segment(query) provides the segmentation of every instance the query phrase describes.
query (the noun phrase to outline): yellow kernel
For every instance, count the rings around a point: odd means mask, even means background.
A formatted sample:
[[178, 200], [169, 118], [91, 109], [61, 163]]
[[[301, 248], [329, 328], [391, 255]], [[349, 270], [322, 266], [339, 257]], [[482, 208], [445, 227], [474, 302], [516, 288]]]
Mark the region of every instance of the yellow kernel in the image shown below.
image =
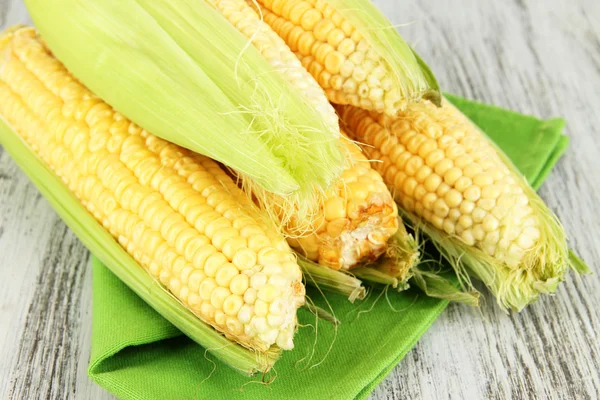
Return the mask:
[[244, 327], [242, 323], [234, 316], [229, 316], [226, 321], [226, 326], [228, 330], [234, 334], [239, 336], [239, 335], [243, 334], [244, 330]]
[[282, 325], [284, 321], [284, 320], [283, 316], [277, 315], [268, 315], [267, 317], [267, 321], [270, 326], [276, 328]]
[[436, 192], [436, 193], [439, 197], [443, 197], [451, 190], [450, 186], [443, 182], [439, 185], [439, 186]]
[[415, 188], [413, 196], [418, 201], [420, 201], [426, 194], [427, 196], [428, 192], [422, 184], [420, 184]]
[[414, 211], [415, 202], [414, 201], [411, 197], [407, 197], [402, 200], [402, 205], [404, 209], [410, 212]]
[[472, 180], [469, 178], [465, 176], [461, 176], [461, 177], [457, 179], [454, 183], [454, 188], [460, 192], [463, 192], [472, 185]]
[[217, 285], [216, 281], [212, 278], [205, 278], [201, 283], [199, 289], [199, 294], [202, 299], [206, 301], [210, 299], [212, 292], [217, 286]]
[[255, 301], [254, 306], [254, 314], [262, 317], [267, 316], [267, 315], [269, 311], [269, 304], [259, 298]]
[[255, 266], [257, 261], [257, 257], [256, 253], [246, 248], [242, 248], [237, 251], [233, 257], [232, 262], [240, 271], [243, 271], [251, 268]]
[[431, 174], [425, 179], [424, 184], [425, 189], [429, 192], [432, 193], [436, 191], [441, 183], [442, 183], [442, 179], [439, 175], [435, 174]]
[[250, 281], [250, 285], [253, 289], [258, 290], [259, 290], [264, 287], [267, 282], [268, 279], [266, 275], [261, 272], [258, 272], [251, 276]]
[[265, 317], [254, 316], [252, 319], [251, 324], [258, 333], [266, 333], [269, 328]]
[[436, 216], [438, 216], [442, 218], [444, 218], [448, 215], [449, 211], [449, 207], [448, 206], [445, 202], [443, 198], [438, 198], [433, 205], [433, 210]]
[[441, 230], [442, 228], [443, 230], [443, 225], [444, 219], [441, 217], [436, 215], [432, 215], [430, 222], [432, 223], [434, 227]]
[[472, 231], [468, 230], [464, 230], [460, 235], [461, 240], [466, 244], [470, 246], [473, 246], [475, 243], [475, 239]]
[[458, 220], [458, 224], [465, 229], [466, 229], [470, 228], [473, 224], [473, 219], [468, 215], [461, 215]]
[[405, 166], [404, 167], [404, 171], [405, 171], [407, 175], [412, 176], [416, 175], [417, 171], [424, 165], [423, 161], [420, 157], [416, 156], [412, 156], [407, 162]]
[[444, 160], [445, 156], [443, 150], [437, 149], [433, 151], [426, 157], [426, 162], [430, 167], [435, 168], [435, 167], [440, 161]]
[[354, 52], [355, 48], [356, 48], [355, 43], [354, 41], [349, 38], [344, 38], [339, 44], [337, 47], [338, 52], [342, 54], [347, 57]]
[[443, 229], [447, 234], [452, 235], [455, 233], [455, 224], [451, 221], [446, 219], [443, 223]]
[[464, 175], [470, 178], [474, 178], [476, 175], [480, 174], [483, 170], [480, 165], [476, 163], [473, 163], [466, 166], [463, 171]]
[[212, 278], [216, 276], [218, 270], [222, 268], [228, 261], [225, 255], [219, 252], [216, 252], [208, 257], [204, 265], [204, 273], [208, 276]]
[[445, 173], [453, 167], [453, 162], [449, 159], [445, 158], [441, 160], [436, 164], [434, 169], [436, 173], [437, 174], [441, 176], [445, 175]]
[[412, 196], [416, 187], [417, 187], [418, 183], [415, 178], [410, 177], [405, 180], [403, 185], [402, 188], [404, 193], [408, 196]]
[[473, 236], [477, 241], [483, 241], [484, 237], [485, 237], [486, 233], [483, 229], [482, 225], [480, 224], [476, 224], [478, 225], [474, 225], [472, 230]]
[[456, 167], [463, 169], [467, 166], [474, 162], [471, 156], [467, 154], [464, 154], [454, 159], [454, 163]]
[[481, 190], [479, 187], [475, 186], [471, 186], [465, 190], [464, 193], [464, 198], [472, 202], [475, 202], [480, 199], [481, 195]]
[[335, 51], [329, 52], [325, 58], [324, 65], [326, 69], [330, 74], [335, 75], [339, 73], [344, 62], [345, 58], [341, 53]]
[[528, 235], [524, 233], [518, 237], [517, 242], [518, 246], [523, 249], [528, 249], [534, 246], [535, 242], [533, 238]]
[[474, 185], [484, 188], [483, 187], [493, 184], [494, 182], [493, 178], [489, 174], [485, 173], [479, 173], [473, 177], [473, 181]]
[[239, 274], [234, 276], [231, 281], [229, 287], [232, 293], [239, 295], [243, 295], [249, 287], [249, 279], [250, 279], [247, 275], [243, 274]]
[[496, 203], [494, 199], [481, 199], [477, 202], [477, 206], [487, 211], [490, 211], [495, 207]]
[[498, 229], [499, 225], [498, 219], [489, 214], [484, 218], [482, 226], [483, 224], [483, 227], [484, 231], [489, 232], [487, 233], [492, 232]]
[[231, 293], [228, 288], [216, 286], [213, 290], [210, 297], [210, 301], [212, 306], [217, 310], [222, 310], [223, 308], [223, 304], [225, 300]]
[[254, 304], [255, 300], [256, 302], [257, 294], [257, 290], [251, 287], [247, 289], [243, 296], [245, 303], [250, 304]]
[[329, 33], [335, 28], [335, 24], [329, 19], [322, 19], [317, 22], [313, 29], [313, 33], [316, 39], [322, 42], [325, 42]]
[[210, 321], [214, 321], [215, 317], [215, 313], [216, 311], [212, 305], [207, 300], [200, 305], [200, 312], [204, 317], [206, 319]]
[[459, 168], [453, 167], [451, 168], [445, 172], [444, 176], [444, 180], [447, 184], [451, 186], [454, 185], [457, 180], [462, 176], [462, 172]]
[[214, 320], [217, 325], [222, 327], [223, 326], [225, 325], [226, 319], [226, 314], [222, 311], [219, 309], [218, 308], [215, 312], [215, 315]]
[[212, 245], [206, 244], [197, 249], [194, 255], [192, 262], [195, 267], [203, 269], [208, 258], [212, 255], [218, 251]]
[[423, 197], [422, 202], [426, 210], [433, 210], [434, 204], [435, 202], [438, 198], [436, 194], [430, 192]]
[[460, 192], [454, 189], [451, 189], [445, 196], [445, 202], [449, 208], [454, 208], [458, 207], [461, 203], [463, 199], [463, 197]]
[[[488, 232], [485, 236], [484, 242], [487, 244], [497, 244], [500, 239], [500, 232], [497, 230], [493, 230], [495, 231]], [[484, 225], [484, 229], [485, 231], [485, 227]], [[484, 224], [485, 226], [485, 221]]]
[[215, 280], [219, 286], [228, 287], [230, 284], [233, 278], [239, 274], [239, 270], [231, 263], [225, 263], [216, 273]]
[[482, 188], [482, 198], [492, 199], [496, 199], [500, 196], [501, 192], [497, 186], [492, 184], [489, 185]]
[[223, 303], [223, 312], [228, 315], [231, 316], [237, 315], [238, 312], [244, 303], [243, 299], [240, 295], [232, 294], [227, 297]]
[[253, 313], [253, 308], [251, 305], [247, 304], [243, 304], [240, 308], [238, 314], [238, 320], [243, 324], [248, 324], [250, 321], [252, 317]]
[[330, 221], [342, 218], [345, 218], [346, 214], [346, 205], [344, 200], [340, 197], [334, 197], [327, 200], [324, 207], [325, 214], [325, 218]]
[[473, 221], [476, 223], [481, 223], [486, 216], [487, 215], [486, 211], [478, 207], [477, 207], [473, 210], [472, 215]]
[[247, 239], [241, 236], [236, 236], [227, 240], [224, 244], [222, 249], [222, 253], [229, 259], [227, 260], [233, 260], [234, 257], [238, 250], [247, 248]]
[[206, 275], [200, 270], [195, 270], [189, 275], [188, 282], [188, 286], [190, 290], [194, 293], [199, 293], [199, 289], [201, 284], [206, 277]]
[[[302, 16], [300, 23], [303, 29], [310, 32], [314, 29], [316, 24], [321, 21], [323, 17], [320, 11], [315, 8], [311, 8], [305, 12]], [[304, 52], [302, 53], [307, 54], [308, 52]]]
[[271, 245], [271, 243], [268, 237], [264, 235], [254, 235], [248, 238], [248, 248], [254, 251], [257, 252], [262, 249]]

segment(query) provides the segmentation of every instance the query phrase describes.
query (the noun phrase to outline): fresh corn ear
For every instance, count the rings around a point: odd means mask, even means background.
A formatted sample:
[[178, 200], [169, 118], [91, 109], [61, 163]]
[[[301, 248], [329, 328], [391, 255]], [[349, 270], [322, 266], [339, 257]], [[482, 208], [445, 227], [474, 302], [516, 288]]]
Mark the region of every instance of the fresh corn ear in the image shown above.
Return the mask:
[[412, 222], [416, 228], [426, 233], [457, 270], [463, 282], [469, 282], [467, 272], [482, 280], [492, 291], [501, 307], [519, 310], [537, 299], [540, 293], [553, 293], [564, 278], [570, 264], [566, 236], [558, 220], [508, 159], [479, 129], [446, 100], [440, 109], [428, 101], [412, 105], [394, 118], [348, 106], [337, 107], [339, 114], [351, 137], [366, 144], [363, 149], [371, 159], [380, 161], [373, 164], [393, 192], [401, 210]]
[[[150, 134], [118, 113], [74, 79], [44, 46], [33, 29], [23, 28], [6, 32], [0, 39], [0, 113], [3, 123], [0, 136], [3, 144], [82, 239], [113, 271], [183, 331], [233, 366], [248, 373], [269, 368], [278, 349], [292, 349], [296, 325], [296, 309], [305, 302], [301, 273], [292, 251], [267, 218], [252, 207], [248, 198], [215, 162]], [[224, 341], [217, 332], [249, 349]], [[202, 322], [213, 327], [215, 332], [203, 327]], [[185, 308], [197, 316], [195, 322]], [[130, 255], [124, 254], [116, 242]]]
[[27, 0], [26, 4], [36, 26], [54, 54], [76, 78], [117, 110], [143, 128], [164, 139], [215, 159], [233, 168], [269, 191], [282, 195], [328, 185], [339, 175], [343, 166], [343, 156], [338, 146], [339, 128], [323, 104], [316, 105], [302, 92], [298, 91], [248, 42], [248, 38], [241, 33], [210, 4], [204, 1], [111, 0], [95, 1], [59, 0]]
[[[324, 90], [332, 103], [355, 106], [374, 111], [394, 115], [405, 108], [409, 103], [425, 98], [439, 104], [440, 93], [437, 81], [427, 66], [402, 38], [391, 24], [369, 0], [258, 0], [258, 5], [266, 23], [270, 25], [296, 54], [304, 66], [315, 78]], [[247, 0], [252, 4], [257, 2]]]

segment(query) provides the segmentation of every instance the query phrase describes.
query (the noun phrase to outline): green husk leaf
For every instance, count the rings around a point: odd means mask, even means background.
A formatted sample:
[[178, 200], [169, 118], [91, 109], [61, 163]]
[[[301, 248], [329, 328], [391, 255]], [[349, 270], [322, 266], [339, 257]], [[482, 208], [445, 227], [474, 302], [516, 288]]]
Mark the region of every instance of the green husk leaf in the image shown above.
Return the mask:
[[26, 5], [37, 28], [53, 53], [83, 84], [128, 118], [159, 137], [215, 159], [232, 168], [271, 192], [283, 195], [327, 186], [342, 170], [343, 156], [338, 146], [339, 131], [332, 132], [317, 112], [260, 54], [252, 44], [206, 1], [105, 0], [99, 1], [60, 0], [26, 0]]
[[438, 83], [429, 67], [405, 41], [392, 24], [370, 0], [326, 0], [366, 38], [372, 48], [376, 50], [386, 62], [387, 69], [392, 72], [395, 79], [394, 85], [400, 90], [401, 95], [408, 103], [417, 101], [423, 98], [431, 99], [436, 105], [441, 101], [441, 91]]
[[412, 282], [424, 292], [427, 296], [455, 302], [463, 303], [471, 306], [478, 307], [480, 304], [480, 293], [473, 290], [466, 292], [461, 289], [449, 279], [446, 278], [438, 272], [433, 272], [425, 270], [420, 267], [418, 268], [413, 268], [413, 273]]
[[348, 297], [349, 301], [353, 303], [356, 299], [363, 300], [367, 293], [360, 280], [348, 273], [342, 271], [338, 271], [318, 264], [310, 260], [299, 254], [297, 254], [298, 263], [302, 269], [307, 284], [310, 284], [324, 290], [327, 290]]
[[85, 209], [65, 185], [12, 129], [0, 116], [0, 143], [48, 201], [57, 213], [88, 249], [95, 255], [122, 281], [147, 303], [182, 332], [223, 362], [241, 373], [248, 375], [269, 370], [280, 356], [280, 349], [274, 347], [266, 353], [258, 353], [229, 340], [202, 321], [177, 300], [142, 268]]
[[579, 257], [571, 250], [569, 252], [569, 259], [571, 268], [581, 275], [586, 274], [590, 274], [593, 272], [592, 271], [589, 266], [587, 266], [583, 260]]

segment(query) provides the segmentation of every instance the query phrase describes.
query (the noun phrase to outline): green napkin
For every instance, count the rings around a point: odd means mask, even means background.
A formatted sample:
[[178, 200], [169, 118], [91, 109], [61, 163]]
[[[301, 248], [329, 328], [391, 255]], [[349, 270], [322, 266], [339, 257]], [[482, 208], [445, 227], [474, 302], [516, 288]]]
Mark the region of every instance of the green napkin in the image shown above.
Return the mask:
[[[336, 330], [330, 323], [318, 321], [304, 309], [299, 310], [299, 320], [302, 326], [296, 336], [294, 351], [285, 353], [268, 376], [251, 378], [244, 377], [213, 358], [201, 347], [184, 336], [132, 292], [95, 258], [93, 258], [93, 333], [89, 377], [121, 399], [261, 399], [364, 399], [400, 361], [444, 309], [448, 302], [428, 298], [414, 289], [399, 293], [373, 290], [368, 299], [353, 305], [341, 296], [326, 294], [329, 304], [342, 324]], [[568, 139], [561, 132], [565, 121], [558, 119], [545, 121], [448, 95], [449, 99], [500, 145], [535, 187], [539, 186], [567, 147]], [[329, 308], [319, 291], [309, 289], [308, 296], [324, 309]], [[262, 381], [270, 381], [268, 387]]]

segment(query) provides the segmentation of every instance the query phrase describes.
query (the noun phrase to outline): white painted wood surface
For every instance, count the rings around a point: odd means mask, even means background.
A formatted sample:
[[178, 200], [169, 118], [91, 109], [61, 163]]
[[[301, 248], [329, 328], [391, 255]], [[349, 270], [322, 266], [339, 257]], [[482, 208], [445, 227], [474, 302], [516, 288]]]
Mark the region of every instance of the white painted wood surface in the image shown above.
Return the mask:
[[[541, 190], [542, 196], [563, 221], [574, 249], [596, 270], [600, 263], [600, 142], [600, 0], [378, 0], [378, 5], [429, 63], [447, 91], [541, 117], [564, 116], [568, 120], [567, 132], [572, 140], [571, 147]], [[526, 399], [595, 399], [600, 397], [600, 279], [598, 274], [579, 279], [571, 276], [554, 297], [546, 297], [520, 314], [504, 315], [489, 300], [481, 312], [462, 305], [451, 305], [408, 355], [373, 393], [372, 399]], [[91, 274], [86, 251], [0, 147], [0, 357], [0, 398], [29, 399], [114, 399], [86, 377], [91, 329]], [[0, 0], [0, 26], [30, 22], [21, 0]]]

